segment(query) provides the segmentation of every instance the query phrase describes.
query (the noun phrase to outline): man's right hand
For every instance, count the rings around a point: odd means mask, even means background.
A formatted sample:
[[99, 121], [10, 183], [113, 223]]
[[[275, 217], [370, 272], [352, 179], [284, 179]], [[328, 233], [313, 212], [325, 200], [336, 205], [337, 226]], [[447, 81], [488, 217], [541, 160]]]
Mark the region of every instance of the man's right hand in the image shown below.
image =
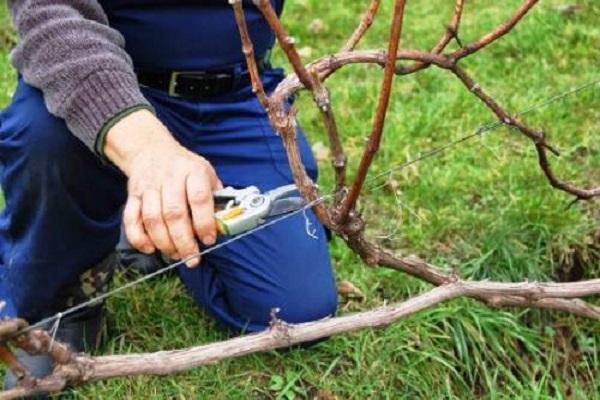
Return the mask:
[[[181, 146], [173, 137], [167, 129], [153, 114], [146, 110], [139, 110], [125, 117], [115, 124], [107, 133], [104, 151], [107, 157], [123, 171], [128, 178], [128, 197], [123, 216], [126, 235], [132, 246], [145, 253], [152, 253], [157, 249], [172, 259], [184, 259], [199, 252], [197, 237], [206, 245], [215, 244], [217, 232], [214, 216], [213, 191], [220, 189], [222, 185], [213, 168], [207, 160]], [[196, 266], [200, 260], [197, 256], [186, 263], [190, 267]]]

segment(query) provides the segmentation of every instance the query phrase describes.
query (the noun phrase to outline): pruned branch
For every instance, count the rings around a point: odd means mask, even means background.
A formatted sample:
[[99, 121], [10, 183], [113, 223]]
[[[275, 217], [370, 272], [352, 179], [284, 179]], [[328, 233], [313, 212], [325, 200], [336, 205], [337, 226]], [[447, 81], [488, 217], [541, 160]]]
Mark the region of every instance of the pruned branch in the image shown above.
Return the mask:
[[265, 110], [269, 110], [269, 102], [260, 77], [259, 71], [255, 57], [253, 45], [251, 40], [242, 6], [242, 0], [229, 0], [229, 2], [233, 8], [236, 21], [239, 31], [242, 44], [242, 49], [250, 76], [253, 91], [261, 104]]
[[[254, 0], [254, 4], [258, 7], [273, 31], [280, 45], [304, 87], [312, 91], [314, 100], [318, 108], [322, 115], [328, 137], [332, 156], [332, 163], [336, 173], [336, 193], [340, 191], [345, 183], [345, 173], [346, 157], [339, 136], [334, 113], [332, 109], [329, 92], [316, 73], [309, 68], [306, 68], [302, 62], [300, 56], [295, 47], [293, 38], [287, 33], [281, 22], [278, 18], [269, 0]], [[277, 118], [271, 117], [272, 121], [276, 119], [281, 120], [275, 124], [285, 126], [291, 126], [296, 123], [290, 120], [282, 123], [283, 115], [279, 115]], [[287, 116], [287, 120], [292, 118], [292, 112]]]
[[345, 222], [350, 212], [355, 206], [363, 185], [369, 168], [379, 148], [383, 132], [384, 125], [389, 103], [395, 68], [395, 55], [398, 52], [399, 42], [402, 30], [404, 13], [406, 0], [396, 0], [394, 6], [388, 46], [388, 57], [386, 61], [377, 109], [375, 115], [371, 133], [360, 162], [356, 176], [347, 196], [343, 201], [341, 205], [338, 217], [341, 223]]
[[[199, 366], [213, 364], [224, 359], [285, 347], [364, 329], [384, 327], [400, 319], [447, 301], [461, 297], [488, 298], [497, 306], [504, 305], [549, 308], [570, 312], [576, 312], [585, 307], [590, 318], [600, 319], [600, 312], [598, 307], [587, 304], [580, 300], [571, 303], [568, 299], [600, 294], [600, 279], [588, 281], [568, 283], [513, 283], [456, 281], [445, 284], [402, 302], [386, 305], [372, 310], [349, 315], [300, 324], [289, 324], [277, 319], [273, 320], [270, 328], [263, 332], [200, 346], [177, 350], [148, 353], [92, 357], [70, 353], [66, 361], [58, 364], [51, 375], [24, 386], [0, 393], [0, 399], [13, 399], [45, 391], [56, 392], [66, 387], [126, 376], [153, 375], [163, 376], [182, 372]], [[48, 342], [49, 336], [41, 331], [33, 331], [22, 342], [35, 334], [37, 340]], [[515, 299], [523, 299], [521, 303]]]
[[336, 183], [334, 192], [337, 196], [341, 196], [346, 182], [346, 166], [347, 158], [340, 139], [336, 121], [333, 111], [329, 91], [322, 83], [317, 73], [311, 69], [312, 76], [313, 76], [315, 99], [320, 110], [328, 137], [331, 151], [332, 164], [335, 172], [335, 179]]
[[510, 115], [474, 81], [466, 71], [454, 64], [452, 71], [470, 91], [474, 93], [505, 125], [516, 129], [533, 141], [538, 157], [538, 162], [547, 179], [553, 187], [557, 189], [573, 195], [578, 199], [586, 200], [600, 195], [600, 186], [590, 189], [580, 188], [570, 183], [560, 180], [555, 174], [548, 159], [547, 150], [558, 156], [561, 154], [555, 148], [547, 143], [545, 135], [543, 131], [533, 129], [526, 125], [517, 118]]
[[[471, 281], [414, 256], [402, 256], [369, 241], [365, 235], [366, 220], [355, 209], [366, 176], [381, 143], [394, 74], [409, 75], [432, 65], [448, 71], [496, 115], [501, 123], [518, 131], [534, 143], [540, 167], [552, 186], [575, 196], [577, 200], [600, 196], [600, 188], [583, 189], [558, 179], [551, 168], [546, 152], [558, 153], [547, 141], [543, 131], [534, 129], [510, 114], [493, 98], [458, 64], [461, 59], [474, 54], [510, 32], [535, 5], [538, 0], [525, 0], [510, 18], [474, 42], [463, 47], [458, 37], [465, 0], [456, 0], [453, 14], [445, 32], [430, 51], [399, 48], [406, 0], [395, 0], [387, 50], [353, 50], [371, 25], [380, 5], [380, 0], [371, 1], [358, 26], [338, 54], [326, 56], [304, 66], [291, 38], [268, 0], [253, 0], [272, 29], [295, 72], [282, 81], [270, 96], [264, 90], [247, 26], [241, 0], [229, 0], [239, 28], [241, 43], [254, 91], [267, 113], [273, 128], [280, 134], [296, 184], [323, 224], [344, 239], [349, 247], [369, 265], [386, 267], [408, 274], [434, 286], [431, 290], [404, 301], [365, 312], [301, 324], [292, 325], [274, 318], [269, 329], [260, 333], [186, 349], [139, 354], [92, 357], [71, 352], [65, 345], [53, 341], [45, 331], [35, 330], [15, 336], [25, 326], [22, 320], [0, 320], [0, 358], [21, 381], [17, 388], [0, 393], [0, 399], [10, 399], [42, 392], [57, 392], [69, 385], [76, 385], [123, 376], [172, 374], [232, 357], [279, 348], [361, 329], [385, 326], [407, 316], [452, 299], [467, 297], [494, 308], [505, 307], [536, 308], [566, 312], [583, 317], [600, 320], [600, 307], [582, 299], [600, 294], [600, 279], [566, 283], [544, 282], [503, 282]], [[374, 64], [384, 67], [381, 90], [371, 132], [353, 183], [347, 193], [346, 180], [346, 159], [325, 81], [343, 66], [357, 63]], [[305, 170], [296, 139], [296, 108], [287, 106], [288, 97], [303, 89], [309, 89], [321, 113], [332, 151], [332, 161], [336, 176], [334, 199], [329, 205]], [[10, 346], [20, 348], [32, 354], [49, 354], [56, 366], [51, 376], [36, 380], [15, 358]], [[442, 53], [454, 38], [459, 43], [460, 49], [447, 54]], [[409, 61], [407, 66], [397, 61]]]
[[[430, 52], [434, 54], [440, 54], [453, 39], [455, 39], [460, 42], [458, 38], [458, 32], [463, 13], [465, 0], [456, 0], [453, 16], [444, 33]], [[422, 62], [416, 62], [409, 66], [404, 66], [399, 63], [396, 67], [396, 73], [402, 75], [408, 75], [417, 72], [430, 66], [430, 63]]]
[[340, 52], [346, 52], [354, 50], [357, 45], [363, 37], [372, 24], [379, 8], [381, 0], [371, 0], [370, 4], [365, 12], [362, 16], [359, 24], [348, 40], [345, 44], [341, 49]]
[[537, 4], [539, 0], [525, 0], [513, 15], [507, 20], [494, 29], [477, 40], [467, 45], [452, 53], [450, 57], [456, 60], [466, 57], [480, 50], [494, 42], [511, 31], [532, 8]]
[[261, 12], [274, 33], [280, 46], [284, 52], [298, 77], [304, 86], [312, 91], [313, 85], [312, 78], [307, 68], [303, 64], [300, 56], [296, 50], [293, 37], [288, 34], [279, 19], [272, 5], [270, 0], [253, 0], [254, 4]]

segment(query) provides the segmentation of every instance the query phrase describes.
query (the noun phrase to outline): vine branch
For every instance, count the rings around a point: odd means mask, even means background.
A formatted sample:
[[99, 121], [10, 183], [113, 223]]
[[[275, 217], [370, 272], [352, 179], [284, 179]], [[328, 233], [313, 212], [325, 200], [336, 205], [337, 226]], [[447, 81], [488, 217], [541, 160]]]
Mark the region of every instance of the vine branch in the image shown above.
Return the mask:
[[[587, 281], [568, 283], [516, 283], [453, 281], [401, 302], [358, 313], [299, 324], [289, 324], [276, 318], [271, 321], [271, 327], [263, 332], [185, 349], [147, 353], [93, 357], [83, 354], [76, 354], [66, 350], [50, 376], [20, 385], [11, 390], [0, 392], [0, 399], [14, 399], [46, 392], [58, 392], [69, 386], [74, 386], [126, 376], [153, 375], [164, 376], [182, 372], [199, 366], [213, 364], [224, 359], [285, 347], [364, 329], [385, 327], [400, 319], [447, 301], [462, 297], [487, 298], [497, 306], [508, 305], [512, 306], [548, 308], [577, 313], [582, 313], [580, 309], [586, 308], [585, 315], [600, 320], [600, 308], [578, 300], [574, 302], [567, 299], [600, 294], [600, 279]], [[47, 343], [52, 340], [46, 332], [37, 330], [20, 337], [19, 347], [29, 349], [48, 350]], [[528, 299], [520, 302], [514, 299]]]
[[348, 194], [341, 204], [338, 217], [340, 222], [345, 222], [349, 213], [355, 206], [370, 166], [380, 146], [384, 125], [389, 103], [395, 68], [395, 55], [398, 50], [400, 37], [402, 30], [404, 13], [406, 0], [395, 0], [388, 45], [388, 56], [385, 67], [378, 104], [373, 123], [373, 127], [359, 165], [358, 170]]
[[[600, 294], [600, 279], [566, 283], [544, 282], [503, 282], [471, 281], [414, 256], [402, 256], [369, 241], [365, 236], [366, 220], [356, 211], [356, 203], [368, 172], [381, 143], [394, 74], [409, 75], [434, 66], [450, 72], [496, 116], [502, 124], [515, 129], [533, 142], [537, 153], [539, 166], [552, 186], [582, 200], [600, 196], [600, 187], [588, 189], [581, 188], [557, 178], [550, 165], [547, 152], [558, 155], [558, 151], [548, 143], [544, 131], [531, 128], [508, 112], [475, 82], [469, 73], [458, 65], [460, 60], [476, 53], [510, 32], [536, 4], [539, 0], [525, 0], [507, 20], [473, 42], [463, 46], [458, 36], [465, 0], [456, 0], [452, 17], [444, 33], [430, 51], [399, 48], [406, 0], [395, 0], [387, 49], [354, 50], [371, 25], [380, 5], [380, 0], [371, 0], [358, 25], [339, 53], [320, 58], [305, 66], [295, 48], [293, 40], [284, 28], [269, 0], [252, 0], [270, 26], [295, 73], [285, 78], [271, 94], [265, 93], [245, 18], [241, 0], [229, 0], [239, 29], [242, 50], [256, 96], [264, 108], [273, 127], [281, 136], [295, 182], [307, 202], [315, 203], [314, 210], [321, 222], [345, 240], [348, 246], [369, 265], [390, 268], [417, 278], [435, 287], [410, 299], [369, 311], [301, 324], [288, 324], [273, 315], [271, 327], [264, 332], [186, 349], [137, 354], [92, 357], [71, 352], [67, 346], [51, 339], [47, 332], [35, 330], [14, 337], [25, 325], [24, 320], [0, 320], [0, 358], [19, 379], [19, 385], [12, 390], [0, 392], [0, 399], [11, 399], [42, 392], [59, 392], [69, 385], [77, 385], [124, 376], [145, 375], [166, 375], [217, 362], [223, 359], [283, 347], [362, 329], [386, 326], [404, 317], [456, 298], [467, 297], [495, 308], [506, 307], [536, 308], [565, 312], [600, 321], [600, 307], [582, 299]], [[346, 157], [325, 81], [342, 67], [356, 63], [380, 65], [384, 68], [381, 90], [368, 142], [363, 152], [355, 178], [350, 188], [346, 188]], [[334, 200], [328, 205], [305, 170], [296, 139], [296, 109], [287, 105], [288, 98], [303, 89], [310, 90], [321, 113], [332, 151], [332, 161], [336, 176]], [[44, 379], [35, 379], [16, 359], [11, 350], [16, 347], [33, 354], [48, 354], [54, 362], [54, 372]], [[444, 54], [445, 49], [454, 38], [459, 45], [459, 50]]]

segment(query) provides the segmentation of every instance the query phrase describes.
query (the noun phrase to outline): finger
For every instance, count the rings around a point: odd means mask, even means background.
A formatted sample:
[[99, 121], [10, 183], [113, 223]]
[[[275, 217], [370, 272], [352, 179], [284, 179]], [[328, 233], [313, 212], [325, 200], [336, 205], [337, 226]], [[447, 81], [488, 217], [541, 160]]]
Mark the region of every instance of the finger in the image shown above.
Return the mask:
[[196, 234], [206, 246], [213, 245], [216, 241], [216, 222], [214, 217], [213, 188], [209, 180], [209, 175], [198, 173], [193, 173], [188, 175], [186, 182], [187, 192], [187, 198], [191, 211], [194, 230]]
[[[192, 221], [190, 217], [186, 193], [186, 180], [185, 179], [172, 179], [163, 186], [162, 191], [162, 206], [163, 218], [166, 224], [170, 236], [181, 258], [185, 259], [199, 252], [198, 245], [195, 239], [194, 232], [192, 226]], [[198, 259], [194, 258], [187, 261], [186, 263], [188, 267], [195, 267], [198, 263]]]
[[207, 164], [205, 170], [205, 171], [208, 176], [210, 185], [212, 189], [212, 191], [222, 189], [223, 185], [221, 181], [218, 177], [215, 170], [214, 169], [211, 164]]
[[126, 203], [123, 213], [123, 223], [126, 236], [129, 242], [134, 248], [147, 254], [151, 254], [156, 250], [150, 239], [145, 233], [141, 215], [141, 208], [142, 204], [140, 198], [136, 196], [129, 196]]
[[147, 234], [155, 246], [163, 253], [172, 258], [175, 258], [176, 249], [169, 235], [168, 230], [164, 222], [161, 210], [162, 210], [162, 205], [160, 192], [156, 190], [148, 190], [143, 193], [142, 204], [142, 218], [144, 227]]

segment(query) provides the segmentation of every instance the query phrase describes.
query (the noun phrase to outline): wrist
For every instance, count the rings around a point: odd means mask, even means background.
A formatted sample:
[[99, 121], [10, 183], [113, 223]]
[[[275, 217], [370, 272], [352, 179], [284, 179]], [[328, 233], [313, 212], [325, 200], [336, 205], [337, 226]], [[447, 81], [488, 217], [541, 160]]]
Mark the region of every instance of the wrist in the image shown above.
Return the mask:
[[178, 144], [164, 125], [149, 110], [144, 109], [133, 112], [122, 118], [106, 131], [103, 150], [104, 155], [129, 177], [130, 167], [134, 159], [148, 150], [159, 146], [164, 149]]
[[153, 113], [155, 111], [151, 107], [145, 104], [140, 104], [123, 110], [115, 115], [106, 122], [102, 127], [96, 137], [94, 145], [94, 149], [97, 155], [104, 161], [109, 162], [104, 151], [106, 142], [106, 137], [109, 131], [121, 120], [131, 114], [138, 111], [146, 109]]

